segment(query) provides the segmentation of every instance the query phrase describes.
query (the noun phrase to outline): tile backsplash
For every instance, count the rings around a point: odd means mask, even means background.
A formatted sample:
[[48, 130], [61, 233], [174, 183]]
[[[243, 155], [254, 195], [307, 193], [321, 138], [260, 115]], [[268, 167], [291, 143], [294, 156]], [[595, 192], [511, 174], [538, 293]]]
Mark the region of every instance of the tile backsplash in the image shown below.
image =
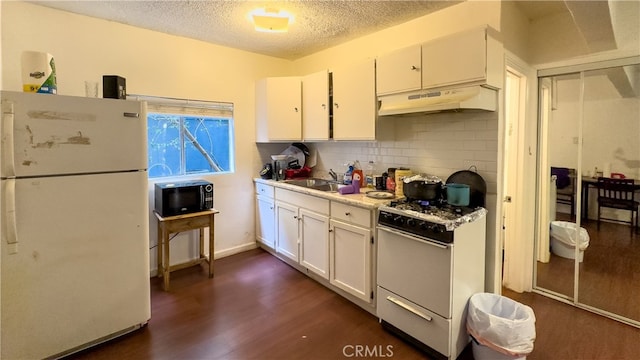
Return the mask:
[[362, 142], [337, 141], [316, 143], [310, 145], [317, 150], [317, 163], [314, 169], [314, 176], [327, 177], [329, 168], [340, 174], [346, 170], [345, 163], [358, 159], [364, 169], [369, 161], [375, 161], [376, 173], [381, 173], [390, 167], [407, 167], [416, 172], [439, 176], [444, 180], [455, 171], [468, 169], [472, 166], [476, 167], [479, 173], [486, 180], [488, 193], [495, 193], [497, 186], [498, 112], [446, 112], [436, 114], [413, 116], [391, 117], [383, 117], [378, 120], [377, 133], [378, 141]]
[[[348, 168], [344, 165], [350, 161], [358, 160], [365, 169], [369, 161], [374, 161], [377, 174], [381, 173], [390, 167], [408, 167], [415, 173], [424, 173], [441, 177], [443, 181], [454, 172], [475, 166], [479, 174], [486, 180], [488, 193], [495, 193], [497, 188], [498, 130], [498, 112], [474, 112], [447, 112], [425, 115], [378, 118], [376, 141], [329, 141], [313, 143], [305, 143], [309, 148], [317, 151], [317, 163], [313, 170], [313, 176], [325, 178], [329, 178], [328, 170], [332, 169], [340, 175]], [[270, 161], [269, 154], [278, 153], [290, 144], [258, 144], [259, 155], [263, 162]]]

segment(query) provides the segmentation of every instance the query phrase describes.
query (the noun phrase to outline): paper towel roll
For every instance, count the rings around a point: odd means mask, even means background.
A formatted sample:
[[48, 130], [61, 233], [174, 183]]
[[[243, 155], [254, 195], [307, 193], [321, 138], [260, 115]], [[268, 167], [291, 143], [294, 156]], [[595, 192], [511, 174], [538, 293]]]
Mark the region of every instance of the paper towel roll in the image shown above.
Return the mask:
[[25, 92], [57, 94], [57, 85], [55, 65], [54, 60], [52, 55], [47, 53], [34, 51], [24, 51], [21, 58], [22, 68], [23, 90]]
[[611, 164], [609, 163], [604, 163], [603, 170], [603, 176], [606, 177], [611, 177]]

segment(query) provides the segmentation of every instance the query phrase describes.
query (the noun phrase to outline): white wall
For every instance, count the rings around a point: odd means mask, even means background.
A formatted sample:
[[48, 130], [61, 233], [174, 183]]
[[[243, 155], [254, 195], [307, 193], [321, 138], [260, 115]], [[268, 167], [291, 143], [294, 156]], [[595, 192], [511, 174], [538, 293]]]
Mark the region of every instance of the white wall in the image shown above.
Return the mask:
[[[20, 57], [23, 50], [47, 51], [54, 56], [57, 68], [58, 91], [61, 95], [84, 96], [84, 80], [101, 81], [102, 74], [116, 74], [127, 78], [127, 93], [180, 98], [234, 102], [236, 173], [205, 177], [215, 184], [215, 207], [221, 212], [216, 217], [216, 256], [228, 254], [254, 246], [254, 196], [252, 178], [257, 174], [258, 158], [255, 145], [254, 80], [264, 77], [289, 75], [291, 62], [210, 44], [194, 40], [169, 35], [20, 2], [1, 1], [2, 11], [2, 79], [1, 86], [3, 90], [22, 91]], [[172, 241], [172, 264], [196, 257], [195, 234], [178, 237]], [[150, 217], [150, 248], [156, 244], [156, 220]], [[156, 261], [155, 250], [151, 250], [151, 268], [155, 271]]]

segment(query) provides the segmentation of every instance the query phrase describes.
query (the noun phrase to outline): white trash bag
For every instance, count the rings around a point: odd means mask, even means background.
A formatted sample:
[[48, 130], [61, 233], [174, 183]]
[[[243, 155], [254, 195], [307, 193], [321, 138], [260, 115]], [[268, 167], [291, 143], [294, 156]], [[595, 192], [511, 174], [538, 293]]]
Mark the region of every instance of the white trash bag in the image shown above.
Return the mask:
[[474, 295], [469, 299], [467, 318], [467, 332], [479, 343], [505, 355], [514, 356], [520, 356], [528, 354], [532, 351], [536, 335], [535, 326], [535, 316], [533, 311], [530, 307], [500, 295], [489, 293], [479, 293]]
[[[577, 236], [576, 232], [577, 224], [569, 222], [563, 221], [552, 221], [550, 228], [550, 235], [556, 239], [570, 246], [575, 247], [576, 243]], [[589, 245], [590, 238], [586, 229], [582, 227], [580, 229], [580, 233], [579, 250], [585, 250]]]

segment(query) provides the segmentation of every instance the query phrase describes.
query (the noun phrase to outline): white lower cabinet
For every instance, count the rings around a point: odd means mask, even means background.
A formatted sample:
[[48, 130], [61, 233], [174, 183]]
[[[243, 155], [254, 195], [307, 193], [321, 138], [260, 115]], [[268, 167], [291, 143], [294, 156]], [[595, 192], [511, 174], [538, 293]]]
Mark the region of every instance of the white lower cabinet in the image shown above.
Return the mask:
[[309, 270], [327, 279], [329, 271], [328, 248], [329, 220], [329, 200], [319, 198], [282, 189], [276, 189], [276, 252], [300, 264]]
[[[299, 270], [313, 275], [320, 283], [324, 278], [333, 290], [338, 290], [352, 301], [369, 311], [375, 311], [374, 303], [375, 265], [376, 256], [373, 228], [375, 209], [355, 206], [345, 203], [277, 187], [266, 188], [257, 183], [257, 238], [263, 244], [268, 245], [281, 258]], [[268, 224], [273, 224], [271, 233]]]
[[372, 266], [371, 262], [373, 242], [371, 229], [353, 225], [338, 220], [330, 219], [330, 234], [329, 238], [330, 248], [330, 283], [335, 286], [358, 298], [368, 302], [372, 302]]
[[256, 183], [256, 240], [272, 249], [275, 247], [276, 232], [275, 225], [275, 211], [274, 188], [275, 187], [261, 183]]
[[275, 248], [277, 252], [287, 257], [296, 262], [300, 261], [299, 260], [298, 235], [298, 207], [290, 204], [280, 202], [276, 202], [276, 221], [277, 239]]
[[256, 239], [271, 248], [275, 248], [275, 203], [273, 198], [258, 195], [256, 199]]
[[329, 279], [329, 218], [323, 215], [314, 213], [304, 209], [300, 209], [299, 214], [301, 251], [300, 252], [300, 264], [310, 270], [326, 279]]

